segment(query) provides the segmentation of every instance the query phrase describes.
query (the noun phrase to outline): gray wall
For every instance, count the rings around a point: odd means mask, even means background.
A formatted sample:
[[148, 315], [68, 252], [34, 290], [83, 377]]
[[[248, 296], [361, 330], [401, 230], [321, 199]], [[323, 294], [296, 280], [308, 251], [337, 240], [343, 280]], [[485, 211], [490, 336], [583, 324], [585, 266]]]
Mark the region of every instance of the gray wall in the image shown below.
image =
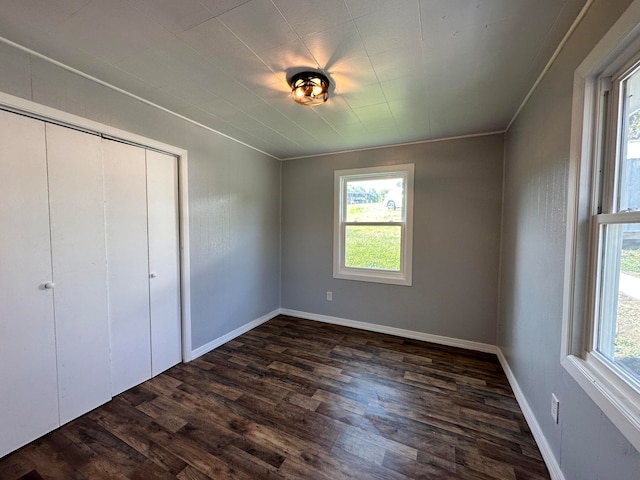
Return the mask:
[[[290, 309], [495, 345], [503, 144], [503, 135], [487, 136], [346, 153], [283, 162], [282, 245], [282, 308]], [[413, 286], [398, 286], [337, 279], [332, 278], [334, 170], [403, 163], [415, 163]], [[333, 291], [333, 302], [326, 302], [326, 291]]]
[[17, 96], [188, 150], [189, 154], [190, 261], [191, 275], [192, 347], [196, 348], [278, 308], [280, 303], [280, 162], [215, 133], [211, 132], [8, 46], [0, 42], [0, 91]]
[[[574, 33], [547, 75], [506, 136], [504, 223], [503, 230], [500, 315], [498, 343], [506, 358], [536, 417], [567, 480], [631, 480], [640, 478], [640, 455], [623, 437], [560, 365], [568, 168], [569, 157], [573, 74], [577, 66], [629, 4], [628, 0], [596, 0], [582, 23]], [[560, 423], [555, 425], [550, 415], [551, 393], [556, 393], [560, 401]]]

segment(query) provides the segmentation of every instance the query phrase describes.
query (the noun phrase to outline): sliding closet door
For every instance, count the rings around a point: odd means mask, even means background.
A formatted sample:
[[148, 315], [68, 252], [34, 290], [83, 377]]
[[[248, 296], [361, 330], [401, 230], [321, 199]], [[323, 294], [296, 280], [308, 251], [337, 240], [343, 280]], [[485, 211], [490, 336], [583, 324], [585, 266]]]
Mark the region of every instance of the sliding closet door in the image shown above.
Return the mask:
[[147, 150], [147, 186], [148, 206], [150, 294], [152, 357], [152, 375], [156, 375], [181, 361], [180, 273], [179, 267], [178, 188], [177, 159], [172, 156]]
[[0, 110], [0, 386], [0, 457], [51, 430], [58, 426], [58, 406], [53, 299], [52, 280], [44, 123]]
[[61, 425], [111, 399], [110, 383], [109, 336], [107, 309], [107, 278], [105, 252], [102, 157], [101, 138], [54, 125], [46, 124], [49, 183], [53, 280], [55, 284], [54, 295], [60, 411]]
[[151, 341], [149, 303], [148, 249], [145, 150], [113, 141], [103, 140], [105, 185], [105, 204], [109, 290], [109, 311], [111, 342], [111, 371], [112, 393], [116, 395], [151, 378]]

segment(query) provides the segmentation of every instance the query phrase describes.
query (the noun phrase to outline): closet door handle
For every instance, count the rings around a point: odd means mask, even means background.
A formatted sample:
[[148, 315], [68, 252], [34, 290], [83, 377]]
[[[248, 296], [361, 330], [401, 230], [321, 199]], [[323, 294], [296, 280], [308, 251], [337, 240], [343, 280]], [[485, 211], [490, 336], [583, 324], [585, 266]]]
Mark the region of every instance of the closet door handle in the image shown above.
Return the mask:
[[55, 285], [55, 283], [53, 282], [47, 282], [43, 284], [44, 289], [54, 289]]
[[153, 272], [149, 274], [149, 277], [152, 278], [156, 278], [157, 276], [158, 275], [154, 272]]

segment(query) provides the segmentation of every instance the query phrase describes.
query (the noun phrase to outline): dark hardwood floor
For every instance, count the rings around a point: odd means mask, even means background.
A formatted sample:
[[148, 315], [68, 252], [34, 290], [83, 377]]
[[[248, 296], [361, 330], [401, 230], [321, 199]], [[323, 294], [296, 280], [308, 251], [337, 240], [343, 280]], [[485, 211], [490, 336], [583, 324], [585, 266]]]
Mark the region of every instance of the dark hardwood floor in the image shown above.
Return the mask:
[[183, 480], [220, 479], [442, 479], [537, 480], [550, 478], [496, 356], [283, 316], [278, 317], [188, 364], [180, 364], [157, 377], [118, 396], [105, 405], [9, 455], [0, 460], [1, 480], [30, 479], [178, 479]]

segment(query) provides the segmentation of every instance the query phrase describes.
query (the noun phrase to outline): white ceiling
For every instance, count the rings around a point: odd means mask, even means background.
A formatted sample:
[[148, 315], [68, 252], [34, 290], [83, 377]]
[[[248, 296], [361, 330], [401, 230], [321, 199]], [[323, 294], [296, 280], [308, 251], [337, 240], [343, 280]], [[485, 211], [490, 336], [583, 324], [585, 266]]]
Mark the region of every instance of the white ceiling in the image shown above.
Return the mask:
[[[0, 0], [0, 36], [283, 159], [306, 155], [504, 130], [580, 11], [586, 0], [36, 0]], [[317, 107], [303, 107], [291, 101], [287, 78], [305, 67], [324, 71], [332, 83], [329, 102]]]

